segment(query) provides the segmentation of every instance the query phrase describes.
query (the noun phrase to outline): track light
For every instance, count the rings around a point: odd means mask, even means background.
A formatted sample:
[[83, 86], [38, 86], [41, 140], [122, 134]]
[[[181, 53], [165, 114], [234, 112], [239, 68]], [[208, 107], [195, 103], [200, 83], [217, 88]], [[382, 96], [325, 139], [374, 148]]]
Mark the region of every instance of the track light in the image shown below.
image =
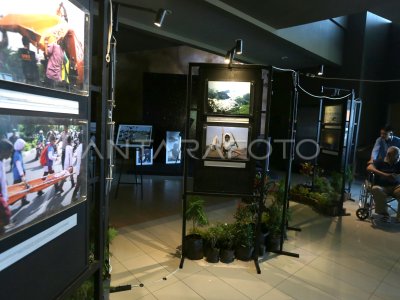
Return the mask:
[[321, 64], [320, 69], [317, 74], [318, 76], [322, 76], [324, 73], [324, 65], [322, 65]]
[[125, 7], [136, 10], [143, 11], [151, 13], [156, 14], [156, 17], [154, 21], [154, 25], [161, 27], [163, 23], [164, 19], [167, 14], [171, 14], [173, 12], [170, 10], [161, 8], [158, 11], [152, 8], [149, 8], [136, 5], [122, 3], [115, 1], [113, 1], [115, 5], [119, 5]]
[[228, 51], [227, 52], [225, 56], [225, 63], [230, 64], [232, 63], [232, 51], [230, 50]]
[[238, 39], [234, 41], [236, 42], [235, 43], [234, 47], [227, 51], [225, 58], [225, 63], [229, 64], [229, 68], [230, 67], [237, 53], [239, 55], [243, 53], [243, 43], [242, 39]]
[[236, 40], [235, 49], [235, 54], [241, 55], [242, 53], [243, 47], [243, 43], [242, 39], [238, 39]]
[[158, 10], [156, 16], [154, 23], [154, 25], [159, 26], [157, 27], [161, 27], [165, 17], [167, 13], [170, 13], [170, 11], [161, 8], [161, 9]]

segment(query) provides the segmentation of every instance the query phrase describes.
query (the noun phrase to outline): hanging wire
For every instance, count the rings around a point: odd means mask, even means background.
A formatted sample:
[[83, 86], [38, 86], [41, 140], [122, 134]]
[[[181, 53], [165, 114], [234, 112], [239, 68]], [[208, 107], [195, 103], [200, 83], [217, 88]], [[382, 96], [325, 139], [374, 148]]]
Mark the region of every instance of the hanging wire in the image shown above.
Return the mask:
[[111, 59], [110, 56], [111, 43], [112, 33], [113, 19], [113, 15], [112, 0], [109, 0], [110, 6], [110, 21], [108, 30], [107, 47], [105, 59], [107, 63], [109, 63]]
[[396, 82], [400, 82], [400, 79], [395, 79], [379, 80], [365, 79], [347, 78], [326, 77], [324, 77], [308, 73], [306, 74], [300, 74], [311, 78], [323, 79], [324, 80], [331, 80], [346, 81], [365, 82], [377, 83]]
[[350, 93], [344, 96], [338, 97], [332, 97], [321, 95], [315, 95], [307, 91], [303, 88], [301, 87], [299, 83], [297, 85], [299, 89], [310, 96], [320, 99], [340, 100], [343, 99], [348, 98], [353, 93]]

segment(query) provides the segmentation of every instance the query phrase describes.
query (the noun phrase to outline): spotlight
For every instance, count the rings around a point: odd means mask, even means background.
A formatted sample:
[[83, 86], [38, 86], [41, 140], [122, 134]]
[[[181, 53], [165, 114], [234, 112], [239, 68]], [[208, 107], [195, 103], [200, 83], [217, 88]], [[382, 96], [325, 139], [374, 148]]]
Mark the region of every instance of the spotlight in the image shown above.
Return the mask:
[[163, 23], [164, 19], [166, 15], [167, 14], [172, 13], [168, 10], [164, 9], [159, 9], [156, 15], [155, 22], [154, 20], [154, 25], [161, 27]]
[[324, 73], [324, 65], [322, 65], [321, 64], [320, 69], [317, 74], [318, 76], [322, 76]]
[[232, 52], [230, 50], [228, 51], [227, 52], [225, 56], [225, 63], [229, 64], [231, 63], [232, 55], [231, 56]]
[[243, 54], [242, 53], [243, 47], [243, 43], [242, 39], [237, 39], [236, 42], [235, 49], [235, 53], [239, 55]]

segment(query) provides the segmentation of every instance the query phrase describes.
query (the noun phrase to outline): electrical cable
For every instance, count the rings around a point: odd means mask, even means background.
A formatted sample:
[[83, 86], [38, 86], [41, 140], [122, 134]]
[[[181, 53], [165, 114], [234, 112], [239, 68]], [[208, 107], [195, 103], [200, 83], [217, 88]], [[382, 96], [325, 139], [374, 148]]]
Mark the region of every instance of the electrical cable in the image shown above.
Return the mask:
[[347, 78], [342, 78], [328, 77], [324, 77], [308, 73], [304, 74], [305, 73], [299, 73], [302, 75], [307, 77], [320, 79], [327, 80], [351, 81], [362, 82], [380, 83], [393, 82], [400, 82], [400, 79], [395, 79], [379, 80], [365, 79]]
[[350, 96], [351, 96], [352, 93], [350, 93], [344, 96], [338, 97], [332, 97], [321, 95], [320, 96], [316, 95], [313, 94], [307, 91], [298, 84], [297, 85], [301, 91], [302, 89], [302, 91], [310, 96], [320, 99], [326, 99], [335, 100], [339, 100], [347, 98]]
[[112, 0], [109, 0], [110, 6], [110, 20], [108, 32], [107, 45], [107, 47], [105, 59], [107, 63], [109, 63], [111, 59], [110, 57], [111, 41], [112, 35], [113, 17]]
[[294, 72], [295, 74], [296, 71], [292, 69], [286, 69], [280, 68], [273, 66], [272, 67], [272, 68], [279, 71], [288, 72]]

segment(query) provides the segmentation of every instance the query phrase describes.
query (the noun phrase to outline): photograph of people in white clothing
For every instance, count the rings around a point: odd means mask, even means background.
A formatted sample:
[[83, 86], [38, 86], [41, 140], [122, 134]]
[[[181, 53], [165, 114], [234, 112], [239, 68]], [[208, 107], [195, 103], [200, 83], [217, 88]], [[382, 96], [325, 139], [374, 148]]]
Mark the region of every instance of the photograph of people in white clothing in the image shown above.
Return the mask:
[[76, 120], [60, 118], [52, 118], [0, 115], [0, 134], [2, 139], [12, 145], [12, 154], [8, 157], [2, 157], [1, 168], [3, 173], [1, 186], [3, 210], [9, 211], [10, 215], [7, 224], [0, 227], [0, 239], [25, 228], [31, 224], [53, 215], [85, 199], [86, 193], [86, 178], [83, 171], [85, 160], [82, 161], [84, 143], [86, 141], [87, 123], [80, 120]]

